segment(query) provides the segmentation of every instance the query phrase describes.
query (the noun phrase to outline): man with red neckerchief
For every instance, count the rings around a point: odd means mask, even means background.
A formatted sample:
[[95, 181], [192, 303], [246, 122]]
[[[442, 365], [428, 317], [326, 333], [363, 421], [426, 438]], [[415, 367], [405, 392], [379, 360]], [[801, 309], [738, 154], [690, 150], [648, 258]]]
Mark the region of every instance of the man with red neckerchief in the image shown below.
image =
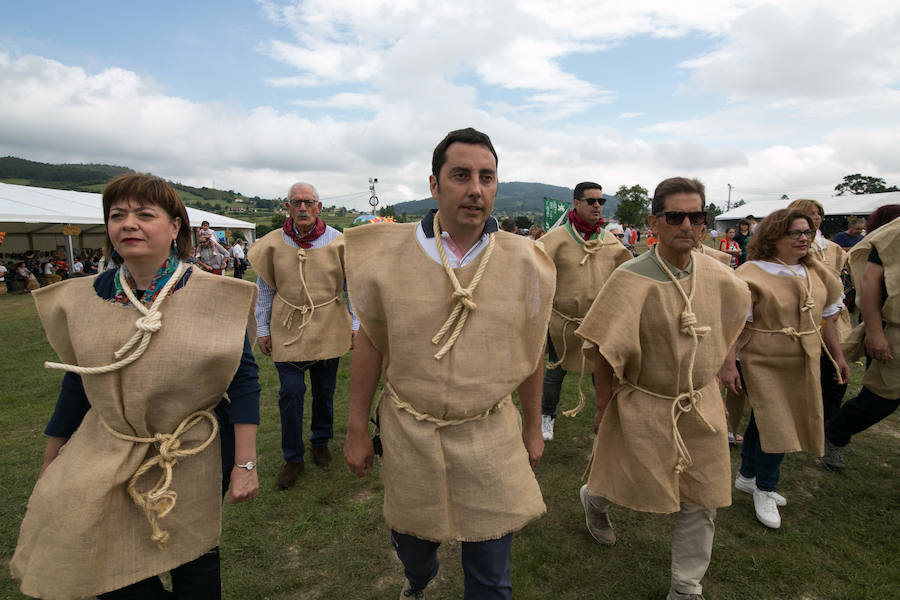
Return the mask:
[[592, 365], [582, 360], [581, 343], [574, 333], [600, 289], [612, 272], [621, 264], [631, 259], [632, 255], [615, 237], [603, 228], [602, 207], [605, 202], [601, 185], [593, 182], [583, 182], [576, 185], [573, 196], [573, 208], [568, 211], [566, 223], [552, 230], [539, 240], [557, 267], [556, 287], [547, 341], [549, 361], [544, 374], [542, 390], [542, 433], [544, 441], [552, 441], [562, 383], [568, 371], [582, 372], [586, 375], [592, 372]]
[[358, 326], [345, 299], [343, 235], [327, 225], [319, 216], [322, 206], [316, 189], [309, 183], [295, 183], [291, 188], [285, 205], [289, 214], [280, 230], [270, 232], [251, 247], [247, 256], [258, 276], [259, 296], [256, 311], [258, 326], [258, 345], [263, 353], [274, 358], [280, 381], [279, 400], [282, 434], [282, 448], [285, 464], [277, 479], [279, 489], [290, 488], [303, 470], [305, 449], [302, 437], [305, 373], [309, 370], [312, 395], [311, 451], [314, 462], [323, 468], [332, 461], [327, 444], [333, 436], [333, 397], [339, 360], [351, 347], [352, 333]]

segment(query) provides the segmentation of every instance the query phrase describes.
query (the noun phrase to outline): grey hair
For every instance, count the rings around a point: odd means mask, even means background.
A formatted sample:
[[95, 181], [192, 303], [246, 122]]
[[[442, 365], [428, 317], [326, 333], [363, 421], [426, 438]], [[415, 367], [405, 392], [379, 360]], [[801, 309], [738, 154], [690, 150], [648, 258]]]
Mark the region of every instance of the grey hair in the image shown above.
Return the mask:
[[317, 201], [320, 199], [319, 194], [316, 188], [312, 184], [305, 182], [296, 182], [290, 186], [288, 193], [288, 200], [290, 197], [291, 193], [294, 188], [299, 187], [306, 187], [310, 189], [313, 193]]

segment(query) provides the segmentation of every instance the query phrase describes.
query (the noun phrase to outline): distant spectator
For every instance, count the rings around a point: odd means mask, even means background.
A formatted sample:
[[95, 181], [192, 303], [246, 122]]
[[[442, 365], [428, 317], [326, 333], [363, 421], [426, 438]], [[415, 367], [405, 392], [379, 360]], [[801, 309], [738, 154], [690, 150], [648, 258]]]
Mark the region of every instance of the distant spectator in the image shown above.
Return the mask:
[[72, 275], [77, 277], [84, 276], [84, 265], [81, 261], [79, 257], [75, 257], [72, 267]]
[[738, 265], [738, 259], [741, 255], [742, 251], [739, 245], [735, 240], [736, 231], [734, 227], [727, 227], [725, 235], [719, 242], [719, 250], [732, 256], [731, 266], [736, 269]]
[[198, 266], [205, 271], [219, 275], [223, 274], [226, 261], [228, 257], [228, 251], [221, 248], [221, 246], [214, 243], [209, 235], [201, 235], [198, 250]]
[[847, 251], [863, 239], [863, 231], [865, 224], [863, 220], [852, 217], [848, 218], [848, 227], [846, 231], [839, 232], [833, 237], [833, 241]]
[[501, 229], [505, 231], [513, 233], [517, 233], [517, 228], [516, 221], [512, 218], [506, 216], [501, 223]]
[[545, 230], [541, 228], [534, 224], [529, 231], [529, 235], [532, 240], [535, 240], [539, 239], [546, 233]]
[[41, 274], [41, 265], [40, 260], [38, 255], [39, 254], [32, 250], [25, 253], [24, 263], [26, 267], [33, 275], [37, 276]]
[[751, 234], [751, 225], [749, 221], [743, 218], [738, 225], [738, 230], [735, 235], [734, 239], [738, 244], [741, 250], [741, 253], [738, 258], [738, 266], [747, 261], [747, 249]]
[[12, 275], [7, 279], [8, 269], [0, 262], [0, 294], [6, 293], [7, 291], [12, 292], [14, 288], [11, 287], [12, 279]]
[[632, 246], [626, 238], [626, 235], [621, 226], [617, 223], [609, 223], [605, 228], [607, 232], [617, 238], [619, 242], [623, 244], [627, 250], [631, 253], [633, 257], [637, 255]]
[[17, 264], [15, 278], [20, 283], [23, 292], [28, 293], [40, 287], [40, 284], [34, 274], [27, 267], [25, 262], [21, 262]]
[[757, 221], [753, 215], [747, 215], [744, 220], [748, 222], [749, 226], [750, 233], [752, 234], [755, 230], [757, 226]]
[[230, 250], [230, 253], [234, 262], [234, 277], [241, 279], [243, 276], [246, 266], [246, 261], [241, 239], [236, 239]]

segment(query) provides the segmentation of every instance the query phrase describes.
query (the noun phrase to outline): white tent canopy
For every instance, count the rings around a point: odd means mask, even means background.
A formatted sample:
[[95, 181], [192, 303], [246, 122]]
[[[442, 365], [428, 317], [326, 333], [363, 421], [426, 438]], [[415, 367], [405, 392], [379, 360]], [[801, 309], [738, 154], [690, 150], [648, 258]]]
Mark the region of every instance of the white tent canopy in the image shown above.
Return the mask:
[[[64, 225], [79, 226], [80, 234], [72, 238], [74, 248], [97, 248], [102, 246], [105, 238], [101, 194], [0, 183], [0, 231], [6, 232], [6, 237], [0, 249], [3, 253], [21, 253], [30, 249], [43, 250], [52, 250], [67, 244], [62, 230]], [[198, 227], [203, 220], [209, 221], [212, 228], [238, 230], [251, 242], [255, 239], [256, 224], [188, 207], [187, 211], [191, 226]]]
[[[846, 195], [823, 198], [814, 198], [823, 205], [826, 216], [831, 217], [852, 215], [862, 217], [867, 216], [876, 209], [887, 204], [900, 204], [900, 192], [887, 192], [876, 194]], [[779, 199], [775, 200], [766, 200], [752, 201], [724, 213], [716, 217], [716, 226], [719, 230], [724, 226], [732, 226], [738, 221], [748, 215], [752, 215], [759, 220], [780, 209], [786, 208], [793, 199]]]

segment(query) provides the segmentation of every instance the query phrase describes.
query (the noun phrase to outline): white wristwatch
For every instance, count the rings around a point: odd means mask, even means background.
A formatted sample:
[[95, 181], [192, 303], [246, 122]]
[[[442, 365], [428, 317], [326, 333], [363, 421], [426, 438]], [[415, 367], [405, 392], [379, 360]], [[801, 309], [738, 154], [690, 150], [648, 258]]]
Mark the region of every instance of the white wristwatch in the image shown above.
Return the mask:
[[256, 463], [252, 461], [248, 461], [247, 463], [243, 464], [237, 464], [234, 466], [246, 469], [247, 471], [251, 471], [256, 468], [257, 464]]

